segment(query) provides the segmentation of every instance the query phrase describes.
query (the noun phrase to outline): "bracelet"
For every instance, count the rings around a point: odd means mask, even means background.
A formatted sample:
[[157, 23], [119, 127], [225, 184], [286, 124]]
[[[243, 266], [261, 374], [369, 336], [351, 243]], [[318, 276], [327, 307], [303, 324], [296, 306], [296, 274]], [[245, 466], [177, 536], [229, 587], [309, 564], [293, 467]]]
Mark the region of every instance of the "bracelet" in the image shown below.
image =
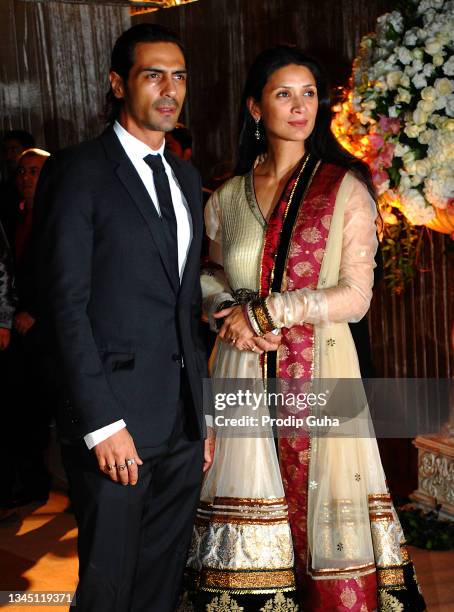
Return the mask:
[[256, 336], [260, 336], [262, 335], [260, 330], [255, 319], [252, 309], [250, 301], [249, 303], [243, 305], [243, 314], [251, 329]]
[[264, 335], [272, 331], [278, 327], [274, 322], [269, 312], [268, 308], [266, 304], [266, 298], [257, 298], [250, 303], [250, 310], [247, 312], [251, 312], [254, 320], [260, 330], [260, 335]]

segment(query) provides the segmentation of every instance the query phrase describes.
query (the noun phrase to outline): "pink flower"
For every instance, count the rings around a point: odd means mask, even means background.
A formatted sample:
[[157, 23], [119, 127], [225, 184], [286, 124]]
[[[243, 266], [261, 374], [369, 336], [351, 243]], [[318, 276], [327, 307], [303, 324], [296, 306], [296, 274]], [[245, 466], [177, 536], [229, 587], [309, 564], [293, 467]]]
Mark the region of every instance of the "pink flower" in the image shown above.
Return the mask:
[[386, 134], [384, 133], [390, 132], [393, 134], [398, 134], [401, 128], [401, 121], [397, 118], [390, 118], [380, 115], [379, 123], [378, 123], [381, 133]]
[[377, 151], [384, 145], [384, 141], [383, 137], [379, 134], [373, 133], [375, 134], [369, 134], [368, 138], [369, 144], [372, 149], [372, 150]]
[[395, 144], [386, 142], [382, 148], [379, 153], [379, 158], [383, 167], [386, 168], [392, 166], [392, 161], [394, 156]]

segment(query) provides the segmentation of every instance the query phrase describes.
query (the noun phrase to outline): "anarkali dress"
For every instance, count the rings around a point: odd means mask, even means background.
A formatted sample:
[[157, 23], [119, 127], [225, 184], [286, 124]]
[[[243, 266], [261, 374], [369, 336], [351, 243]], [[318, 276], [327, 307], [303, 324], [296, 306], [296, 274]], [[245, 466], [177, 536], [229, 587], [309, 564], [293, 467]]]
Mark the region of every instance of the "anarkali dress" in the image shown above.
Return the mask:
[[[417, 612], [425, 609], [397, 515], [391, 502], [375, 438], [370, 433], [367, 404], [359, 393], [353, 419], [354, 436], [313, 436], [310, 431], [296, 432], [273, 439], [273, 435], [218, 435], [213, 463], [205, 478], [186, 569], [187, 589], [184, 609], [212, 612], [243, 611], [394, 611]], [[262, 356], [218, 340], [211, 376], [218, 390], [225, 381], [248, 379], [252, 386], [266, 388], [267, 381], [278, 380], [291, 390], [293, 385], [315, 384], [319, 379], [361, 379], [358, 360], [348, 323], [360, 320], [368, 310], [372, 293], [374, 258], [376, 250], [376, 206], [363, 184], [346, 169], [305, 156], [286, 186], [267, 223], [263, 218], [254, 193], [253, 172], [230, 179], [209, 199], [205, 213], [207, 233], [219, 253], [217, 268], [202, 273], [202, 286], [205, 308], [210, 318], [224, 300], [243, 302], [254, 296], [268, 296], [267, 307], [283, 338], [279, 350]], [[237, 405], [233, 412], [238, 416], [243, 408]]]

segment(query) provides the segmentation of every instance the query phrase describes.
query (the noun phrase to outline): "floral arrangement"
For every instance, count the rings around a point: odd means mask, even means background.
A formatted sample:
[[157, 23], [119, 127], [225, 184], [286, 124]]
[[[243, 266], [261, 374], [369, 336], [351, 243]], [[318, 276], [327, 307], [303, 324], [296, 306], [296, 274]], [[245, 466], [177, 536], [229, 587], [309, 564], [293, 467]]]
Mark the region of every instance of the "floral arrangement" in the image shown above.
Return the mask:
[[345, 101], [337, 106], [333, 129], [342, 144], [369, 164], [380, 201], [383, 219], [387, 223], [397, 222], [393, 209], [398, 208], [412, 225], [423, 225], [433, 220], [437, 210], [454, 206], [454, 0], [407, 0], [400, 10], [378, 17], [376, 33], [362, 38], [358, 58], [354, 61], [351, 88]]

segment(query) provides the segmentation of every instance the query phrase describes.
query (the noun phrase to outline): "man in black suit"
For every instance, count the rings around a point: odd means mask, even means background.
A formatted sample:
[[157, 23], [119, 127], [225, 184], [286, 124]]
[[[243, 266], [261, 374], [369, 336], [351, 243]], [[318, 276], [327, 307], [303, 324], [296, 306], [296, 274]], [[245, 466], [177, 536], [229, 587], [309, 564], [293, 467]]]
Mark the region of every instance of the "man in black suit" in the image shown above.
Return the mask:
[[199, 267], [202, 236], [201, 178], [193, 167], [165, 150], [164, 134], [176, 125], [187, 89], [184, 51], [173, 33], [157, 25], [139, 24], [122, 34], [113, 47], [110, 76], [111, 126], [99, 138], [53, 156], [43, 169], [37, 205], [37, 263], [39, 292], [44, 297], [55, 332], [66, 389], [59, 420], [72, 499], [79, 529], [79, 584], [76, 594], [76, 608], [84, 612], [165, 612], [175, 610], [203, 473], [212, 461], [207, 444], [204, 458], [205, 429], [202, 412], [202, 379], [206, 373], [205, 357], [199, 335], [201, 297]]

